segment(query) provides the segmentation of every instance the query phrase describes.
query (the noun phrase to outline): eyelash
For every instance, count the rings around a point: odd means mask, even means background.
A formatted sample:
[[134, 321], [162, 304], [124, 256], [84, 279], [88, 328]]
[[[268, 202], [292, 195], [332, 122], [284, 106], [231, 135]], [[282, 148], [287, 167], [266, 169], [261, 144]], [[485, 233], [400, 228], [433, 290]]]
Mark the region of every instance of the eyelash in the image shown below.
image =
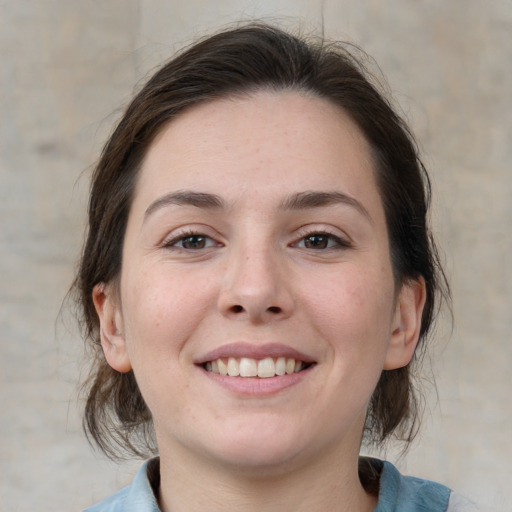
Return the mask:
[[[197, 251], [211, 247], [216, 246], [220, 246], [221, 244], [217, 242], [211, 237], [201, 232], [192, 230], [188, 230], [188, 231], [180, 233], [169, 240], [165, 240], [162, 244], [162, 247], [169, 249], [174, 249], [190, 251]], [[177, 244], [181, 242], [182, 244], [185, 240], [194, 238], [203, 239], [207, 241], [214, 242], [207, 247], [193, 248], [179, 247]]]
[[300, 247], [307, 250], [319, 251], [328, 250], [339, 250], [351, 248], [352, 246], [351, 242], [336, 235], [327, 231], [318, 230], [313, 230], [313, 231], [303, 234], [299, 240], [292, 245], [296, 247], [302, 242], [309, 238], [316, 237], [320, 237], [327, 238], [327, 244], [334, 242], [332, 246], [322, 247], [319, 249], [316, 248]]
[[[296, 242], [290, 246], [313, 251], [336, 250], [347, 249], [352, 247], [351, 242], [325, 230], [314, 230], [303, 234]], [[162, 247], [169, 249], [174, 249], [190, 251], [198, 251], [209, 248], [222, 245], [209, 236], [199, 231], [190, 230], [180, 233], [169, 240], [163, 241]], [[314, 237], [327, 239], [327, 246], [318, 248], [312, 247], [299, 247], [300, 244]], [[188, 239], [203, 239], [207, 245], [203, 247], [194, 248], [179, 246], [178, 244], [183, 243]]]

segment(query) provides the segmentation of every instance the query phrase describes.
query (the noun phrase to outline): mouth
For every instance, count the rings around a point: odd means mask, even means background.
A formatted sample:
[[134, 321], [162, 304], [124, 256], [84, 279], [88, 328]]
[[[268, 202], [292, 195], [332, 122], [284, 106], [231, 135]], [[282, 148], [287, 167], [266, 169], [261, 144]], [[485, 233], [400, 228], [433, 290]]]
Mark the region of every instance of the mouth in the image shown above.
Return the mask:
[[290, 357], [266, 357], [259, 359], [248, 357], [233, 357], [223, 358], [221, 357], [216, 359], [206, 362], [201, 365], [205, 371], [224, 376], [247, 378], [256, 378], [265, 379], [280, 376], [296, 374], [306, 370], [316, 363], [313, 363]]

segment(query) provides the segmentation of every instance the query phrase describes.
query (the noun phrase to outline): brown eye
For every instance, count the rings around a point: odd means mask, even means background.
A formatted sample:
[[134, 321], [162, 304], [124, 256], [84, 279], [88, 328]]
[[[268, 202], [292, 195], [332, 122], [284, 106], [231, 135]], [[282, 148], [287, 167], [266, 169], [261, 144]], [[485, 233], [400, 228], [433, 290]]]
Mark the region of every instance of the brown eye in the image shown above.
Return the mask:
[[294, 246], [305, 249], [319, 251], [333, 249], [344, 249], [352, 246], [349, 242], [344, 240], [339, 237], [329, 233], [313, 232], [300, 239]]
[[207, 236], [200, 234], [189, 234], [191, 235], [180, 236], [164, 245], [168, 248], [174, 248], [194, 251], [195, 250], [199, 250], [217, 246], [217, 243], [211, 238]]
[[189, 236], [181, 240], [181, 246], [186, 249], [203, 249], [206, 245], [206, 241], [207, 241], [206, 237], [198, 235]]
[[310, 249], [325, 249], [329, 247], [330, 236], [322, 234], [313, 234], [304, 238], [304, 247]]

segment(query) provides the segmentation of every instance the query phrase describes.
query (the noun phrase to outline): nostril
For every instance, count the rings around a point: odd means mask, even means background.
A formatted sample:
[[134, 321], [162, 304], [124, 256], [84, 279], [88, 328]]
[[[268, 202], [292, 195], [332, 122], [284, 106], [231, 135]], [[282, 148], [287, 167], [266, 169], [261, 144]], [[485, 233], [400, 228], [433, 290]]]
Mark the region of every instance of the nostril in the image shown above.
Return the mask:
[[274, 306], [268, 308], [268, 311], [272, 313], [280, 313], [282, 311], [280, 307]]
[[236, 313], [239, 313], [243, 311], [243, 307], [239, 305], [235, 305], [232, 307], [232, 311]]

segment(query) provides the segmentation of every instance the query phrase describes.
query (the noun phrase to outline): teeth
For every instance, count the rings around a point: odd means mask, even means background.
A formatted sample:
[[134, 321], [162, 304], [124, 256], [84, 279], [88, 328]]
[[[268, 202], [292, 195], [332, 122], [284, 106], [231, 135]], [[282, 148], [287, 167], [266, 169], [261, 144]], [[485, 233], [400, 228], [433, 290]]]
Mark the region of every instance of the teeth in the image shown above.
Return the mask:
[[305, 365], [302, 361], [291, 358], [280, 357], [276, 359], [269, 357], [259, 360], [251, 358], [243, 357], [239, 359], [231, 357], [226, 360], [221, 358], [205, 363], [204, 367], [206, 371], [226, 376], [237, 377], [251, 377], [268, 378], [290, 374], [297, 373], [303, 370]]
[[240, 372], [240, 365], [238, 361], [234, 358], [229, 357], [227, 367], [227, 372], [229, 376], [233, 377], [235, 376], [239, 376]]
[[239, 367], [240, 369], [240, 377], [254, 377], [258, 375], [258, 366], [256, 360], [248, 358], [241, 358]]
[[275, 370], [275, 364], [273, 358], [266, 358], [258, 361], [258, 377], [265, 378], [274, 377], [276, 373]]
[[[228, 375], [228, 368], [226, 362], [223, 361], [225, 360], [219, 359], [215, 361], [217, 363], [218, 369], [220, 374], [225, 376]], [[214, 368], [212, 363], [212, 371], [214, 371]]]
[[276, 375], [283, 376], [286, 372], [286, 358], [282, 357], [281, 357], [276, 360], [275, 367], [275, 371]]

